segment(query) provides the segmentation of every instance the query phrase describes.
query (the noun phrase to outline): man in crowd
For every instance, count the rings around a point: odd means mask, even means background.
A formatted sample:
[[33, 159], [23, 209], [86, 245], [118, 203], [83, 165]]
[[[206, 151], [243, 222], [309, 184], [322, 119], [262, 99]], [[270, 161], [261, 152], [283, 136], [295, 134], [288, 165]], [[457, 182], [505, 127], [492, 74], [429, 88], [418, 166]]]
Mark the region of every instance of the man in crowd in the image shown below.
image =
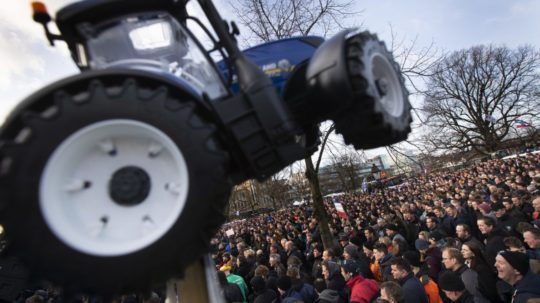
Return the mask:
[[529, 258], [524, 254], [520, 252], [502, 251], [496, 256], [496, 261], [495, 265], [500, 279], [506, 282], [514, 288], [512, 298], [512, 303], [526, 303], [529, 299], [536, 298], [540, 298], [540, 276], [539, 276], [529, 271]]
[[477, 244], [481, 247], [483, 248], [484, 244], [475, 237], [472, 235], [470, 226], [466, 224], [458, 224], [456, 227], [456, 235], [459, 240], [460, 240], [461, 244], [471, 241]]
[[429, 242], [423, 239], [417, 239], [415, 242], [415, 247], [420, 254], [420, 262], [428, 264], [428, 269], [429, 277], [435, 281], [437, 281], [439, 273], [441, 269], [442, 254], [440, 250], [437, 246], [431, 246], [430, 248]]
[[478, 275], [477, 273], [464, 264], [464, 260], [463, 256], [459, 250], [452, 247], [448, 247], [444, 249], [442, 254], [443, 258], [443, 264], [446, 269], [455, 273], [460, 277], [463, 282], [468, 293], [474, 297], [476, 303], [482, 302], [489, 303], [490, 301], [481, 294], [479, 290]]
[[358, 263], [354, 261], [352, 261], [344, 264], [341, 269], [341, 273], [347, 284], [347, 286], [350, 290], [350, 298], [349, 302], [362, 303], [369, 303], [376, 296], [379, 291], [379, 286], [376, 281], [369, 279], [364, 278], [360, 273], [360, 267]]
[[503, 240], [506, 234], [496, 226], [496, 222], [492, 217], [485, 216], [478, 219], [477, 222], [478, 227], [484, 238], [485, 250], [487, 260], [490, 265], [494, 264], [495, 258], [498, 252], [505, 249], [504, 241]]
[[231, 283], [238, 285], [241, 291], [244, 302], [247, 302], [248, 288], [246, 283], [242, 277], [238, 275], [232, 274], [231, 271], [232, 267], [229, 265], [225, 265], [220, 268], [220, 271], [224, 273], [228, 282]]
[[380, 289], [381, 294], [380, 298], [385, 300], [389, 303], [399, 303], [403, 302], [403, 292], [400, 285], [395, 282], [391, 281], [388, 281], [381, 284]]
[[475, 301], [473, 295], [469, 294], [461, 278], [456, 273], [451, 271], [447, 271], [442, 273], [439, 281], [439, 285], [440, 289], [444, 292], [447, 298], [453, 302], [466, 303], [474, 303]]
[[414, 275], [410, 266], [407, 261], [402, 258], [394, 258], [391, 263], [391, 272], [393, 277], [401, 286], [403, 291], [404, 297], [404, 303], [428, 303], [428, 299], [423, 286], [419, 280]]
[[538, 260], [540, 261], [540, 230], [536, 228], [528, 228], [530, 229], [526, 229], [523, 233], [523, 237], [524, 241], [528, 245], [530, 249], [527, 252], [527, 253], [531, 259]]

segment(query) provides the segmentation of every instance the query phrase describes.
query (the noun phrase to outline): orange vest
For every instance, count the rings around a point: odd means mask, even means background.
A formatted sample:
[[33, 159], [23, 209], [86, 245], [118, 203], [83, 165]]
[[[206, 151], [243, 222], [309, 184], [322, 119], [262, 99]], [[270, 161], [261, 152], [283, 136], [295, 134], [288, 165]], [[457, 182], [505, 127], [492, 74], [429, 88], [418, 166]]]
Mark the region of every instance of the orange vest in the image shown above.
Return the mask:
[[382, 280], [382, 275], [381, 275], [379, 263], [376, 261], [372, 261], [374, 262], [370, 262], [370, 269], [373, 274], [375, 279], [377, 282], [381, 282]]
[[428, 298], [429, 303], [443, 303], [443, 302], [439, 294], [439, 289], [437, 284], [426, 275], [419, 278], [422, 283], [424, 287], [424, 289]]

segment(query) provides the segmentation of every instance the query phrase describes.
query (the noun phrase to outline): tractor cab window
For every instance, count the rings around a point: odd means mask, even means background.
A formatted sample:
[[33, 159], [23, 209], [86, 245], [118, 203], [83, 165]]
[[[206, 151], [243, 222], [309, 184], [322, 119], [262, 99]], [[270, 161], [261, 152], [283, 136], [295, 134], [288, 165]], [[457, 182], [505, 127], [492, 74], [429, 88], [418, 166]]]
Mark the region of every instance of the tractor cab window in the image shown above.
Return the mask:
[[90, 69], [103, 69], [117, 66], [122, 67], [157, 70], [171, 74], [186, 81], [200, 94], [205, 93], [211, 98], [217, 98], [226, 94], [226, 90], [222, 80], [213, 65], [200, 47], [190, 36], [185, 28], [174, 18], [167, 13], [146, 13], [139, 15], [124, 16], [117, 19], [104, 21], [96, 25], [86, 25], [81, 31], [86, 37], [86, 51], [89, 58]]

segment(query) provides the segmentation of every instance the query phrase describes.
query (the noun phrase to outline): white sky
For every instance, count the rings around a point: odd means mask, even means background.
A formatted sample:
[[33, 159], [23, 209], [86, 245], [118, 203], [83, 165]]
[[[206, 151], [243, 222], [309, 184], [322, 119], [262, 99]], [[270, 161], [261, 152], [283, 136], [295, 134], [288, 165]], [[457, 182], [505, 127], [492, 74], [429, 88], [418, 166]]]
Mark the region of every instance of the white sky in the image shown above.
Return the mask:
[[[427, 46], [433, 41], [436, 47], [449, 51], [461, 49], [484, 43], [504, 44], [511, 47], [527, 44], [540, 48], [540, 0], [362, 0], [358, 0], [358, 24], [362, 24], [366, 29], [379, 34], [380, 38], [389, 40], [390, 24], [399, 37], [410, 40], [418, 36], [419, 46]], [[41, 26], [32, 22], [29, 1], [16, 0], [5, 4], [0, 11], [0, 96], [0, 124], [15, 105], [35, 90], [63, 77], [78, 72], [64, 47], [50, 47], [45, 39]], [[44, 0], [53, 14], [62, 5], [74, 1], [66, 0]], [[218, 7], [226, 19], [232, 19], [224, 0], [218, 0]]]

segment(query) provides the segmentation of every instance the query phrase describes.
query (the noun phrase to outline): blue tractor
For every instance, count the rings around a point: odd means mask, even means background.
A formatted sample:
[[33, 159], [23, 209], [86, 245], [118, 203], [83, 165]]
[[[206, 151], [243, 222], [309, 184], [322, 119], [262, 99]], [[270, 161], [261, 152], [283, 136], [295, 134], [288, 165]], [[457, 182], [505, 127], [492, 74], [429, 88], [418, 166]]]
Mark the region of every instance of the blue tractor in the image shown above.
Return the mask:
[[[210, 239], [225, 220], [223, 213], [233, 186], [249, 179], [264, 180], [296, 161], [309, 156], [318, 148], [320, 122], [331, 120], [346, 142], [358, 149], [379, 147], [405, 140], [410, 130], [410, 106], [399, 68], [382, 42], [369, 32], [352, 29], [343, 31], [328, 40], [316, 37], [292, 38], [261, 45], [241, 52], [236, 43], [237, 27], [223, 21], [211, 0], [197, 0], [211, 27], [211, 31], [186, 11], [187, 0], [87, 0], [71, 4], [58, 11], [54, 20], [60, 33], [49, 32], [48, 24], [52, 19], [42, 3], [34, 3], [34, 20], [42, 24], [49, 43], [64, 40], [81, 72], [40, 89], [20, 103], [12, 112], [0, 130], [0, 222], [10, 243], [5, 252], [23, 260], [34, 278], [52, 281], [71, 291], [108, 294], [145, 289], [169, 278], [183, 275], [187, 266], [207, 251]], [[199, 25], [205, 34], [198, 38], [186, 25], [188, 21]], [[201, 41], [211, 41], [211, 47], [203, 47]], [[223, 61], [214, 62], [217, 53]]]

